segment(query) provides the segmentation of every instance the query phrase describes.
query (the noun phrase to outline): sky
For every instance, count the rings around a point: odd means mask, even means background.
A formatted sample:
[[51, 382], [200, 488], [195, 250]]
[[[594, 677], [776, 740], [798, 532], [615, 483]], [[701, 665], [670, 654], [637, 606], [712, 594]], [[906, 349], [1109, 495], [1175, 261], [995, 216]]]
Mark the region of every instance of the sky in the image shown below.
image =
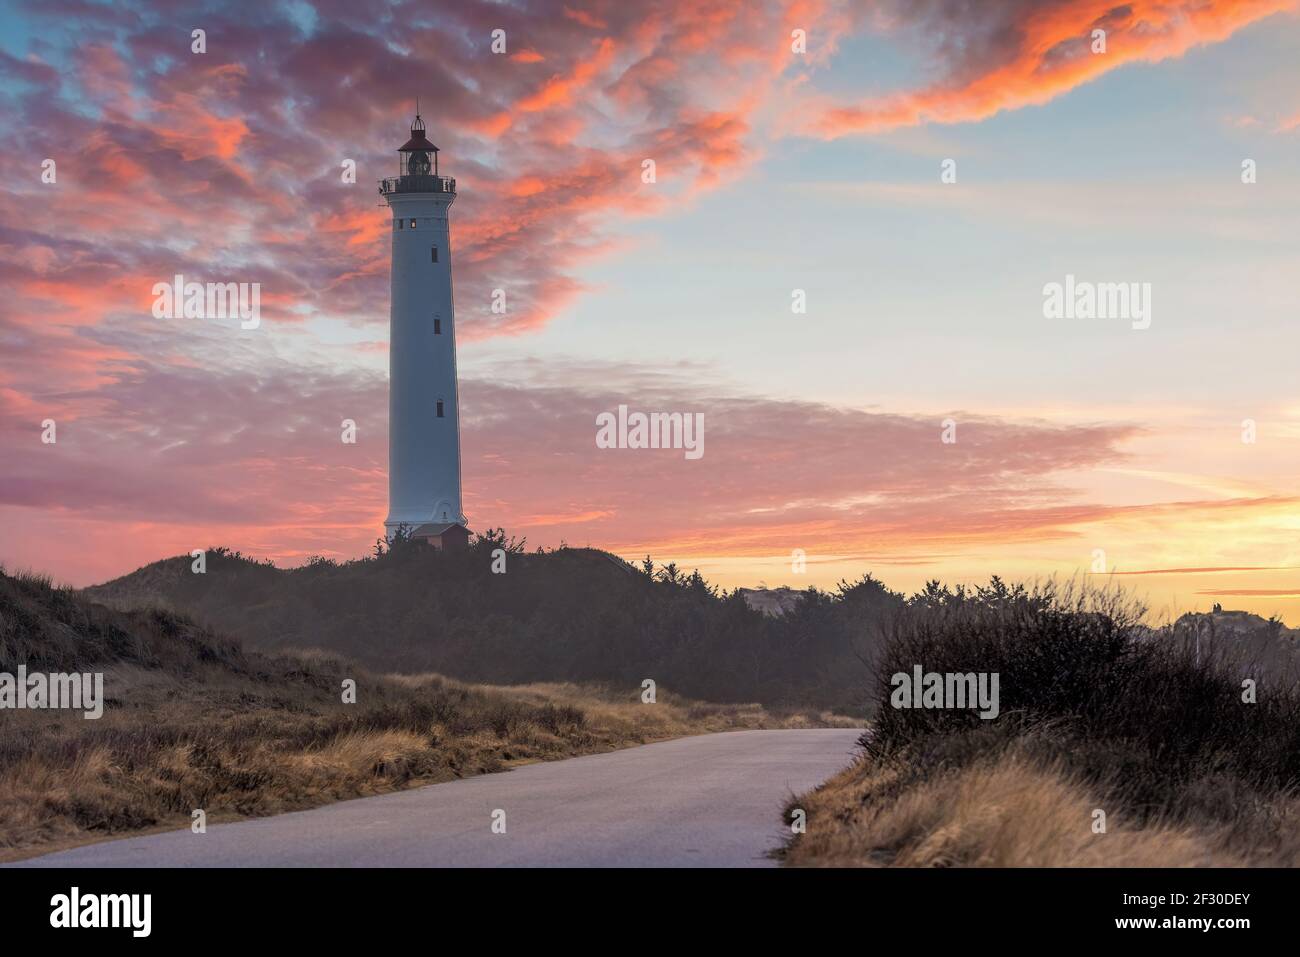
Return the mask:
[[[221, 544], [284, 565], [367, 554], [386, 515], [389, 218], [374, 183], [394, 173], [416, 100], [459, 194], [451, 211], [466, 513], [474, 530], [500, 526], [532, 546], [587, 545], [696, 568], [718, 585], [831, 586], [869, 571], [891, 587], [1080, 575], [1118, 580], [1163, 617], [1220, 603], [1300, 624], [1300, 422], [1295, 277], [1300, 274], [1300, 13], [1294, 0], [1004, 0], [544, 2], [9, 3], [0, 8], [0, 215], [0, 562], [80, 586], [106, 580], [161, 557]], [[179, 273], [191, 281], [260, 283], [262, 322], [154, 317], [152, 288]], [[703, 415], [705, 452], [597, 448], [596, 416], [618, 408]], [[1048, 316], [1044, 288], [1067, 279], [1150, 289], [1148, 320]], [[357, 422], [357, 442], [341, 441], [342, 420]]]

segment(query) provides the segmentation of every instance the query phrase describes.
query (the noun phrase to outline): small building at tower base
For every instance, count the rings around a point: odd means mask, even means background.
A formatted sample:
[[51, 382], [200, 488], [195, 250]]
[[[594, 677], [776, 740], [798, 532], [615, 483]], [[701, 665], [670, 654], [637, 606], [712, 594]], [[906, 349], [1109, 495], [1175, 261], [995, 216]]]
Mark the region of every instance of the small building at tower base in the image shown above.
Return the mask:
[[457, 523], [425, 523], [412, 530], [410, 534], [411, 540], [425, 541], [436, 549], [447, 551], [463, 550], [467, 548], [470, 532], [464, 525]]

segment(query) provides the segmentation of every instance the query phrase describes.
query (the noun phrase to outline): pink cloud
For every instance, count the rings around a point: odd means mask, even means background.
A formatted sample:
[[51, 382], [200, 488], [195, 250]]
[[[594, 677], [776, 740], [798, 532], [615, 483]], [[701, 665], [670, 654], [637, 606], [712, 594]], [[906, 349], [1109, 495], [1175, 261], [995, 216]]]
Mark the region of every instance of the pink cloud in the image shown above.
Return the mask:
[[[1086, 504], [1063, 505], [1054, 472], [1117, 460], [1132, 429], [1122, 426], [1062, 427], [961, 416], [961, 442], [944, 445], [938, 420], [735, 395], [632, 367], [560, 369], [570, 381], [604, 381], [604, 388], [472, 380], [463, 383], [466, 509], [476, 529], [500, 524], [538, 544], [592, 542], [637, 551], [671, 547], [687, 554], [722, 548], [738, 555], [784, 552], [795, 546], [845, 553], [906, 538], [910, 543], [1059, 536], [1068, 525], [1100, 513]], [[0, 433], [11, 463], [0, 480], [0, 505], [9, 534], [0, 560], [58, 569], [80, 568], [96, 579], [128, 570], [123, 563], [147, 545], [159, 554], [223, 543], [292, 564], [313, 553], [358, 556], [375, 540], [386, 502], [386, 387], [382, 376], [285, 367], [262, 371], [238, 367], [236, 346], [213, 336], [206, 368], [144, 362], [120, 366], [111, 380], [83, 391], [76, 403], [95, 414], [61, 423], [57, 445], [42, 445], [37, 410], [0, 393]], [[688, 461], [681, 450], [597, 449], [596, 415], [619, 405], [703, 413], [705, 456]], [[132, 547], [85, 556], [85, 537], [59, 533], [77, 523], [130, 536]], [[343, 418], [357, 421], [359, 441], [353, 446], [339, 440]]]

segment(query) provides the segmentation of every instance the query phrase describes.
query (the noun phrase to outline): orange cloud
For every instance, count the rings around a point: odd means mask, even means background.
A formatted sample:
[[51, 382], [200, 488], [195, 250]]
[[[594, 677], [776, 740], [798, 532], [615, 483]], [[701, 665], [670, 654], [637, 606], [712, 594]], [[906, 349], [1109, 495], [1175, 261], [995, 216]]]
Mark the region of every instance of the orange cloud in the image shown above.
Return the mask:
[[608, 28], [608, 22], [587, 11], [565, 5], [562, 12], [565, 18], [595, 30], [604, 30]]
[[[1196, 45], [1221, 41], [1242, 27], [1278, 12], [1297, 9], [1295, 0], [1139, 0], [1117, 7], [1112, 0], [1068, 0], [1059, 4], [1009, 3], [983, 8], [978, 16], [965, 4], [941, 4], [933, 22], [908, 24], [947, 35], [950, 21], [969, 20], [965, 26], [952, 26], [955, 32], [969, 32], [968, 48], [978, 51], [961, 59], [946, 79], [925, 88], [846, 105], [822, 105], [802, 127], [813, 134], [829, 138], [852, 133], [880, 131], [930, 122], [951, 123], [979, 121], [1005, 110], [1041, 104], [1127, 63], [1156, 61], [1179, 56]], [[1092, 52], [1092, 30], [1105, 29], [1106, 53]], [[920, 17], [932, 13], [934, 6], [918, 7]]]
[[609, 510], [581, 510], [569, 513], [544, 513], [525, 516], [521, 520], [524, 525], [539, 527], [566, 524], [581, 524], [607, 518], [613, 517], [615, 513]]
[[1300, 567], [1300, 566], [1208, 566], [1202, 567], [1168, 568], [1130, 571], [1115, 571], [1095, 574], [1122, 576], [1133, 576], [1179, 574], [1208, 574], [1246, 572], [1288, 570]]
[[1300, 598], [1300, 590], [1293, 589], [1247, 589], [1225, 590], [1206, 590], [1196, 592], [1200, 595], [1222, 597], [1264, 597], [1287, 598]]
[[617, 46], [611, 38], [605, 36], [596, 45], [596, 49], [589, 58], [579, 60], [569, 74], [553, 76], [535, 93], [516, 102], [515, 109], [521, 112], [533, 112], [556, 107], [563, 107], [572, 105], [576, 96], [594, 79], [603, 73], [613, 61]]

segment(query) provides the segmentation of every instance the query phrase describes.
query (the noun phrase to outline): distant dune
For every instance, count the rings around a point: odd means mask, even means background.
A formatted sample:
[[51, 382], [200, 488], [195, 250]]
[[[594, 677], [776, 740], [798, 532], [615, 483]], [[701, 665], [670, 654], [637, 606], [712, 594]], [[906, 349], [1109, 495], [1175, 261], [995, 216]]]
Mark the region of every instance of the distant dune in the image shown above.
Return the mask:
[[879, 583], [868, 579], [832, 593], [780, 591], [772, 600], [782, 613], [754, 610], [751, 595], [719, 592], [701, 577], [669, 565], [647, 569], [596, 549], [510, 550], [498, 564], [492, 554], [504, 541], [478, 541], [462, 552], [442, 552], [411, 542], [379, 557], [343, 563], [317, 561], [295, 569], [280, 569], [222, 549], [208, 549], [204, 573], [195, 574], [188, 555], [166, 559], [84, 592], [87, 596], [122, 609], [152, 604], [180, 612], [263, 651], [314, 648], [354, 658], [372, 669], [416, 673], [431, 671], [464, 680], [500, 684], [541, 681], [614, 683], [633, 687], [648, 679], [690, 697], [722, 702], [755, 701], [773, 706], [827, 708], [864, 716], [870, 675], [862, 656], [872, 639], [869, 627], [903, 602]]

